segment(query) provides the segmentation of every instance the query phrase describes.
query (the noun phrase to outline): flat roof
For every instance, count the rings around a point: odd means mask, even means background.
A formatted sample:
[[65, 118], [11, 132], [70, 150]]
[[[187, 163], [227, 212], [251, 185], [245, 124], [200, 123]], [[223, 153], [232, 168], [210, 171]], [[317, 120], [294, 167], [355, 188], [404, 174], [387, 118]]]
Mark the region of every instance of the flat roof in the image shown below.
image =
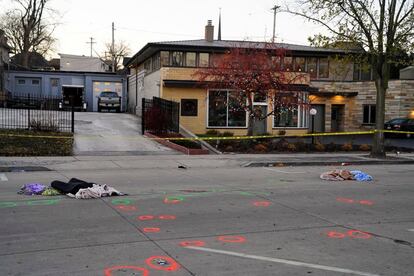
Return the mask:
[[[267, 42], [248, 41], [228, 40], [215, 40], [211, 42], [204, 39], [197, 40], [186, 40], [176, 41], [154, 42], [148, 43], [127, 62], [126, 67], [134, 63], [140, 63], [158, 51], [163, 50], [201, 51], [204, 50], [210, 52], [223, 52], [227, 49], [238, 47], [239, 48], [259, 48], [265, 49], [271, 43]], [[341, 54], [352, 53], [356, 53], [357, 49], [341, 49], [329, 48], [315, 47], [296, 44], [280, 43], [275, 43], [276, 47], [282, 49], [300, 54], [311, 53], [315, 55]]]
[[98, 75], [105, 76], [119, 77], [123, 77], [127, 76], [123, 74], [121, 75], [116, 73], [108, 72], [100, 72], [80, 71], [70, 71], [50, 70], [28, 70], [23, 69], [19, 70], [10, 70], [7, 72], [12, 72], [17, 73], [17, 72], [21, 73], [36, 74], [43, 74], [41, 73], [50, 74], [70, 75]]

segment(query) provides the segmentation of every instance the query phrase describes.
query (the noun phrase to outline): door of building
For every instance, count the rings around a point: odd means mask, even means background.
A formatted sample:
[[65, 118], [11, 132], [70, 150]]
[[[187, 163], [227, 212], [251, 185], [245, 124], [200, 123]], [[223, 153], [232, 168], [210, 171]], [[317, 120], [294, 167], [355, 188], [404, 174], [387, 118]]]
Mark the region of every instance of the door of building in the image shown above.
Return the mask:
[[[317, 113], [318, 114], [314, 115], [314, 119], [312, 121], [312, 116], [310, 116], [310, 128], [309, 128], [311, 131], [314, 130], [314, 132], [321, 132], [319, 133], [325, 132], [325, 105], [311, 105], [311, 108], [316, 109]], [[314, 129], [312, 124], [312, 123], [314, 123]]]
[[[253, 107], [256, 109], [259, 109], [262, 118], [256, 118], [253, 119], [253, 134], [256, 135], [261, 135], [266, 133], [267, 131], [267, 120], [266, 114], [267, 116], [267, 106], [263, 105], [258, 105]], [[266, 117], [266, 118], [264, 118], [262, 117]]]
[[57, 78], [51, 78], [50, 81], [50, 92], [51, 96], [56, 97], [60, 97], [62, 95], [62, 91], [60, 89], [60, 80]]
[[332, 105], [331, 112], [331, 131], [334, 132], [340, 132], [344, 130], [344, 115], [345, 105]]

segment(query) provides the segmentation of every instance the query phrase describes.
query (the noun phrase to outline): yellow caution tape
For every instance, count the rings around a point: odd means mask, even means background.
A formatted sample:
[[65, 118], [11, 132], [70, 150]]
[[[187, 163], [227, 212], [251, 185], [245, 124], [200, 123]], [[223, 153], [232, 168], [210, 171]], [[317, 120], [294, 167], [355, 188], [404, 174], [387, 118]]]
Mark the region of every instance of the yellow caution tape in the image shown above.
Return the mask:
[[219, 137], [207, 137], [185, 138], [178, 138], [174, 137], [170, 138], [150, 138], [156, 140], [161, 140], [182, 141], [191, 140], [196, 141], [205, 140], [203, 141], [218, 140], [241, 140], [260, 139], [283, 138], [306, 137], [329, 136], [353, 135], [365, 135], [374, 134], [374, 131], [360, 131], [356, 132], [346, 132], [324, 133], [303, 134], [287, 135], [273, 135], [251, 136], [241, 136]]
[[36, 138], [53, 139], [73, 139], [73, 137], [69, 136], [52, 136], [38, 135], [34, 135], [16, 134], [0, 134], [0, 138], [1, 136], [6, 137], [13, 137], [30, 138]]
[[[171, 137], [147, 138], [145, 139], [154, 140], [186, 141], [201, 141], [224, 140], [249, 140], [260, 139], [283, 138], [312, 137], [335, 136], [360, 135], [370, 135], [381, 132], [382, 133], [408, 134], [412, 134], [414, 137], [414, 132], [405, 131], [383, 130], [372, 130], [370, 131], [361, 131], [347, 132], [309, 133], [305, 134], [285, 135], [269, 135], [247, 136], [240, 136], [218, 137], [196, 137], [192, 138], [180, 137]], [[54, 136], [40, 135], [12, 134], [0, 134], [0, 136], [7, 137], [37, 138], [52, 139], [74, 139], [70, 136]], [[100, 136], [95, 135], [82, 135], [81, 138], [87, 138], [94, 139]], [[122, 136], [125, 138], [136, 139], [142, 139], [142, 137], [126, 137]]]
[[414, 135], [414, 132], [406, 131], [402, 131], [386, 130], [375, 130], [375, 132], [391, 133], [404, 134], [410, 134]]

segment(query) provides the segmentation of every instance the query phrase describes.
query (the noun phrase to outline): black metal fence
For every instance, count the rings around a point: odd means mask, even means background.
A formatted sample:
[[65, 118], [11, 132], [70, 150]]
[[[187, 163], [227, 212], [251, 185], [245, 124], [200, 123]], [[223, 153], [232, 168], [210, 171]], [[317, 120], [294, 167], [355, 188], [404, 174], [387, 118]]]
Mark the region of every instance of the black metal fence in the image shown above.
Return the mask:
[[63, 99], [61, 97], [41, 96], [26, 94], [0, 94], [0, 129], [21, 129], [39, 131], [64, 132], [74, 132], [74, 107], [66, 107], [64, 110], [62, 103]]
[[179, 133], [179, 116], [180, 104], [176, 102], [170, 101], [156, 97], [153, 97], [153, 99], [142, 99], [142, 134], [146, 131], [152, 132], [157, 134], [170, 133]]

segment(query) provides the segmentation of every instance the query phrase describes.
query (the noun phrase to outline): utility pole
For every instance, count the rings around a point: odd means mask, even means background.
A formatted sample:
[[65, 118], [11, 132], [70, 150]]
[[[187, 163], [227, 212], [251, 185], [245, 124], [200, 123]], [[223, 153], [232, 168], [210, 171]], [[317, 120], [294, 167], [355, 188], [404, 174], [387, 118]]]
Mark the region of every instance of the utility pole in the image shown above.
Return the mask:
[[275, 11], [274, 12], [274, 19], [273, 30], [272, 43], [276, 42], [275, 41], [276, 33], [276, 20], [277, 10], [281, 7], [277, 5], [275, 5], [271, 10]]
[[85, 43], [90, 44], [90, 57], [93, 57], [93, 44], [96, 44], [96, 42], [94, 42], [94, 38], [92, 37], [90, 37], [90, 42], [87, 42]]
[[115, 72], [115, 58], [116, 60], [115, 53], [115, 26], [113, 21], [112, 24], [112, 44], [111, 48], [112, 60], [112, 72]]

